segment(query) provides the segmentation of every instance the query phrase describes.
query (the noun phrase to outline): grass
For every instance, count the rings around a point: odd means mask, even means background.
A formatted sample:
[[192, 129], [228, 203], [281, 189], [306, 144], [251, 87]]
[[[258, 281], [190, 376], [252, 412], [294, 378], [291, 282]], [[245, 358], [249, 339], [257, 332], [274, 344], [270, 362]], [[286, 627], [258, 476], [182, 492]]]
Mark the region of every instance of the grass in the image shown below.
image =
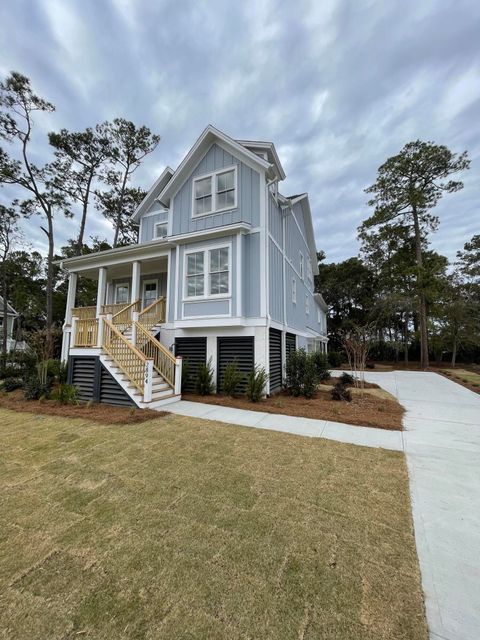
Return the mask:
[[473, 371], [460, 368], [456, 368], [454, 369], [445, 369], [444, 372], [445, 373], [454, 379], [454, 381], [462, 383], [470, 389], [475, 391], [480, 392], [480, 374]]
[[205, 396], [194, 394], [182, 394], [182, 399], [192, 401], [250, 410], [323, 420], [330, 420], [360, 426], [367, 426], [390, 430], [402, 430], [402, 418], [405, 410], [392, 395], [382, 389], [368, 388], [362, 393], [359, 389], [351, 388], [353, 398], [351, 402], [335, 401], [331, 399], [330, 392], [332, 387], [327, 385], [320, 385], [314, 398], [294, 397], [286, 393], [281, 393], [254, 403], [250, 402], [245, 396], [231, 397], [220, 394]]
[[320, 638], [340, 640], [426, 640], [427, 635], [412, 526], [405, 459], [398, 453], [239, 427], [171, 415], [133, 426], [103, 426], [83, 420], [0, 411], [0, 511], [3, 517], [0, 538], [0, 637], [11, 640], [80, 639], [311, 640]]

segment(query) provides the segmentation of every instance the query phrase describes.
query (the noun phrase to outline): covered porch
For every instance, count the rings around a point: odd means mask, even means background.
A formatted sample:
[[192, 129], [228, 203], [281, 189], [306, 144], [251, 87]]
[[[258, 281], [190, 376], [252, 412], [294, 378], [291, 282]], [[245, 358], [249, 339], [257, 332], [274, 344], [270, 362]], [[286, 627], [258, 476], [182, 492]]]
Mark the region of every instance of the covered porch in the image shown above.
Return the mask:
[[[122, 333], [128, 330], [133, 321], [137, 321], [147, 330], [166, 321], [168, 300], [168, 278], [170, 257], [167, 251], [162, 255], [146, 256], [141, 260], [119, 260], [118, 249], [115, 253], [108, 251], [66, 260], [62, 266], [68, 269], [68, 289], [65, 319], [63, 327], [62, 360], [67, 361], [70, 348], [100, 348], [102, 340], [99, 320], [104, 317], [111, 321]], [[96, 300], [94, 305], [88, 306], [77, 305], [77, 289], [80, 278], [86, 278], [97, 283]]]

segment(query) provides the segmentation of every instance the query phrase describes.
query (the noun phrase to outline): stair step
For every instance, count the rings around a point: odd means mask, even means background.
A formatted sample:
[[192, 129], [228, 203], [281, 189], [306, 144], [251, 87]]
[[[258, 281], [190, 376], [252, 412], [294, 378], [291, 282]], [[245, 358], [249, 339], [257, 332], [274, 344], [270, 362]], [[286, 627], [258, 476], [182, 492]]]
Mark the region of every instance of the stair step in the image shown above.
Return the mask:
[[152, 401], [154, 401], [163, 398], [172, 394], [172, 390], [171, 388], [167, 388], [167, 389], [161, 391], [157, 391], [153, 393], [152, 394]]

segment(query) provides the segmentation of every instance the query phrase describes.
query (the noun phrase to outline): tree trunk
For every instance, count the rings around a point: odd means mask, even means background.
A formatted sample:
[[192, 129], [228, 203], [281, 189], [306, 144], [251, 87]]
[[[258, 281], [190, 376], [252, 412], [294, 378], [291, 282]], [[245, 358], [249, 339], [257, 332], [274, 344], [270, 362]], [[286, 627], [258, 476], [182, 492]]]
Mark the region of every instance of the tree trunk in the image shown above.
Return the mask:
[[417, 289], [418, 299], [421, 351], [421, 356], [420, 363], [423, 370], [427, 369], [429, 365], [428, 345], [427, 316], [426, 298], [423, 288], [423, 260], [421, 244], [421, 236], [417, 209], [414, 205], [412, 209], [414, 222], [415, 240], [417, 275]]
[[81, 255], [83, 246], [83, 242], [86, 224], [88, 209], [89, 196], [93, 174], [90, 174], [87, 185], [84, 197], [82, 215], [80, 223], [80, 227], [76, 245], [76, 256]]
[[54, 285], [53, 270], [54, 248], [54, 241], [53, 218], [51, 211], [50, 211], [47, 219], [48, 225], [48, 230], [43, 229], [47, 236], [48, 240], [47, 272], [46, 287], [46, 332], [47, 352], [49, 357], [52, 357], [53, 351], [52, 329], [53, 327], [53, 291]]
[[8, 322], [8, 300], [6, 268], [6, 263], [3, 259], [2, 268], [2, 288], [3, 310], [2, 340], [2, 369], [4, 369], [6, 365], [7, 359], [7, 344]]
[[455, 335], [453, 339], [452, 354], [451, 364], [452, 368], [454, 368], [456, 364], [457, 346], [457, 336]]
[[409, 332], [408, 327], [409, 319], [408, 312], [405, 313], [404, 332], [404, 361], [407, 366], [409, 360], [408, 355], [408, 340]]
[[118, 241], [119, 233], [121, 222], [122, 213], [125, 190], [128, 174], [128, 170], [125, 170], [119, 200], [119, 205], [116, 222], [115, 232], [113, 244], [113, 248], [116, 248]]

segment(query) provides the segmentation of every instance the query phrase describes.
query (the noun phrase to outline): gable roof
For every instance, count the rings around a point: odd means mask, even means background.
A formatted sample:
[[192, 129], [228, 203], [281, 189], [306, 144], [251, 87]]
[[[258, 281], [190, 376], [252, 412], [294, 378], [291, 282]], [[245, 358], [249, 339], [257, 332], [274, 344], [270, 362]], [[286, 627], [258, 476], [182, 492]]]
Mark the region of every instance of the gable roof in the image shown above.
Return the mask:
[[163, 190], [174, 174], [174, 170], [167, 166], [160, 176], [155, 182], [131, 217], [132, 221], [138, 222], [143, 214], [147, 211]]
[[314, 275], [318, 275], [317, 250], [315, 240], [312, 217], [308, 195], [307, 193], [291, 196], [288, 199], [290, 206], [292, 206], [299, 202], [301, 203], [307, 238], [306, 238], [310, 253], [313, 273]]
[[284, 180], [286, 176], [275, 148], [275, 146], [272, 142], [260, 141], [237, 140], [238, 143], [255, 153], [266, 153], [268, 160], [275, 168], [277, 173], [278, 180]]
[[[8, 315], [17, 316], [19, 315], [7, 301], [7, 311]], [[4, 297], [0, 296], [0, 316], [3, 317], [4, 307], [4, 303], [3, 298]]]
[[245, 146], [214, 127], [213, 125], [208, 125], [179, 165], [173, 176], [159, 195], [159, 200], [167, 206], [170, 199], [178, 190], [181, 185], [194, 169], [203, 156], [213, 143], [218, 143], [233, 155], [257, 170], [263, 170], [272, 175], [281, 179], [278, 167], [258, 155]]

